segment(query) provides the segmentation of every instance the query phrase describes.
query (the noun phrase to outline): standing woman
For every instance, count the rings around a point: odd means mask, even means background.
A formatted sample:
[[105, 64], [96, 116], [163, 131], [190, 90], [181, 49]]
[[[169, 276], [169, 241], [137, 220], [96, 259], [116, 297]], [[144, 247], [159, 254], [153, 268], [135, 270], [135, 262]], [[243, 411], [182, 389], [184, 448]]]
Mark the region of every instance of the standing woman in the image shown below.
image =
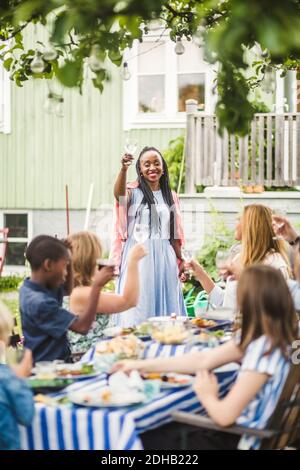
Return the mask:
[[119, 262], [120, 274], [117, 285], [117, 293], [121, 293], [123, 289], [129, 251], [139, 238], [138, 229], [142, 230], [146, 239], [144, 243], [149, 254], [139, 265], [140, 279], [140, 298], [137, 306], [116, 316], [116, 324], [126, 327], [136, 325], [152, 316], [169, 315], [174, 312], [179, 315], [186, 315], [186, 313], [179, 276], [183, 273], [184, 265], [181, 254], [181, 246], [183, 242], [183, 236], [178, 197], [171, 189], [170, 185], [167, 165], [160, 152], [155, 147], [145, 147], [141, 152], [136, 163], [137, 181], [127, 185], [127, 171], [132, 162], [133, 156], [126, 154], [122, 159], [122, 167], [114, 187], [114, 195], [117, 201], [117, 215], [115, 231], [116, 236], [112, 249], [112, 256]]

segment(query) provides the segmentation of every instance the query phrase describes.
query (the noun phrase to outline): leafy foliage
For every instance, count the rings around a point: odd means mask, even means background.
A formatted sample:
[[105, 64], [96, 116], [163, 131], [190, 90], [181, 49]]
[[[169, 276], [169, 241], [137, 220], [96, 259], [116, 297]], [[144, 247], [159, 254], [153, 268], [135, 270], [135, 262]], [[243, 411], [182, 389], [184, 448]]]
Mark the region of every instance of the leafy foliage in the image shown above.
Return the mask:
[[[216, 267], [216, 255], [218, 250], [227, 250], [235, 243], [233, 233], [226, 225], [222, 214], [211, 204], [210, 210], [211, 222], [211, 232], [205, 235], [205, 236], [203, 245], [198, 254], [197, 259], [209, 275], [216, 281], [218, 280], [218, 271]], [[191, 288], [195, 287], [194, 293], [196, 296], [198, 292], [203, 289], [199, 282], [192, 278], [183, 285], [184, 294], [187, 294]]]
[[180, 192], [184, 192], [185, 176], [185, 164], [182, 170], [182, 164], [184, 148], [184, 136], [180, 136], [175, 139], [171, 140], [169, 143], [168, 149], [163, 152], [164, 159], [165, 159], [168, 166], [171, 188], [176, 191], [178, 190], [179, 182], [180, 180], [181, 168], [183, 173], [180, 188]]
[[18, 298], [14, 299], [2, 298], [4, 299], [1, 299], [3, 302], [8, 308], [15, 319], [16, 321], [16, 326], [15, 333], [20, 335], [21, 338], [22, 334], [22, 330], [21, 317], [19, 307], [19, 303]]
[[15, 276], [4, 276], [0, 277], [0, 292], [6, 292], [13, 291], [18, 289], [21, 283], [24, 279], [23, 277]]
[[216, 280], [218, 278], [218, 274], [216, 266], [216, 255], [218, 250], [222, 250], [230, 248], [234, 243], [234, 239], [232, 231], [230, 231], [226, 225], [222, 215], [212, 206], [210, 212], [211, 220], [211, 233], [207, 234], [205, 237], [203, 246], [198, 255], [198, 260], [203, 267], [209, 274], [213, 278]]
[[[220, 123], [221, 131], [225, 126], [229, 131], [245, 135], [255, 110], [249, 100], [249, 92], [263, 80], [268, 68], [281, 69], [283, 75], [289, 70], [299, 69], [300, 37], [300, 17], [299, 10], [300, 0], [269, 0], [198, 0], [47, 0], [2, 0], [0, 7], [0, 39], [5, 42], [0, 46], [0, 56], [12, 79], [20, 87], [29, 78], [41, 78], [50, 79], [55, 75], [65, 86], [82, 88], [84, 64], [93, 53], [93, 47], [97, 45], [100, 64], [93, 72], [93, 83], [101, 92], [108, 77], [106, 60], [108, 59], [118, 66], [122, 65], [124, 50], [131, 47], [134, 40], [142, 41], [143, 35], [147, 35], [153, 21], [159, 21], [169, 33], [172, 40], [184, 37], [191, 41], [193, 36], [203, 37], [206, 45], [206, 56], [210, 62], [219, 64], [218, 81], [219, 98], [216, 110]], [[23, 39], [23, 32], [30, 23], [44, 27], [50, 34], [50, 42], [56, 51], [55, 58], [48, 59], [44, 52], [48, 46], [38, 41], [34, 49], [26, 49]], [[259, 45], [261, 49], [258, 60], [255, 60], [255, 76], [246, 78], [245, 71], [248, 65], [245, 52], [255, 46]], [[37, 50], [43, 61], [43, 71], [33, 72], [31, 68], [32, 59], [37, 55]]]

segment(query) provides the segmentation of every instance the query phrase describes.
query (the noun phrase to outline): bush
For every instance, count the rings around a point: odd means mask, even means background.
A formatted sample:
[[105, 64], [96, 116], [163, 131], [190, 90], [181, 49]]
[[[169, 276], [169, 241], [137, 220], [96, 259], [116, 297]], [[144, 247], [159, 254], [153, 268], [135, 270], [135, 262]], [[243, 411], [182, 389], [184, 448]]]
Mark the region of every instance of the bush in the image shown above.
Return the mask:
[[[163, 151], [163, 156], [168, 166], [171, 188], [176, 191], [178, 190], [179, 181], [184, 149], [184, 136], [180, 136], [170, 141], [167, 150]], [[185, 182], [185, 165], [183, 171], [180, 192], [184, 192]]]
[[[211, 223], [211, 233], [207, 234], [205, 237], [203, 246], [197, 255], [197, 259], [208, 274], [216, 281], [219, 279], [218, 270], [216, 267], [216, 255], [218, 250], [228, 250], [235, 242], [233, 232], [229, 230], [224, 221], [222, 214], [220, 213], [211, 205], [210, 212], [212, 222]], [[194, 287], [196, 288], [193, 294], [197, 295], [200, 290], [203, 290], [201, 284], [195, 279], [193, 278], [183, 284], [183, 292], [185, 296], [188, 293], [190, 289]]]
[[17, 327], [15, 331], [14, 332], [19, 334], [21, 338], [22, 334], [21, 318], [19, 308], [19, 303], [18, 299], [9, 299], [3, 298], [2, 300], [5, 305], [7, 306], [11, 313], [14, 318], [15, 318]]
[[218, 271], [216, 267], [216, 255], [218, 250], [226, 250], [230, 248], [234, 243], [234, 237], [233, 232], [229, 230], [225, 223], [222, 215], [211, 205], [211, 233], [207, 234], [204, 240], [204, 244], [198, 255], [198, 260], [199, 262], [210, 276], [215, 280], [218, 278]]
[[20, 285], [22, 281], [23, 283], [24, 278], [19, 276], [3, 276], [5, 277], [0, 277], [0, 292], [6, 292], [11, 291], [18, 290], [18, 289]]

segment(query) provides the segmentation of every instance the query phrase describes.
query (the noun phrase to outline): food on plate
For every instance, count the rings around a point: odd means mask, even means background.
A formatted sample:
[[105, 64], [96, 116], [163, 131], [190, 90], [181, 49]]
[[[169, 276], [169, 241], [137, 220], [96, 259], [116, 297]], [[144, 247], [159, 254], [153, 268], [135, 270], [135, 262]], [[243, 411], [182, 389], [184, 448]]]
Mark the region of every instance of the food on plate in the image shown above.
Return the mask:
[[191, 321], [192, 324], [199, 328], [206, 328], [213, 327], [217, 326], [217, 324], [214, 320], [210, 320], [199, 317], [195, 318], [194, 317]]
[[215, 330], [217, 331], [212, 331], [211, 334], [212, 335], [218, 338], [223, 338], [225, 334], [224, 330]]
[[124, 336], [118, 336], [108, 341], [102, 341], [96, 345], [96, 353], [101, 355], [104, 354], [115, 354], [119, 358], [129, 358], [138, 357], [141, 351], [142, 347], [142, 343], [135, 335], [132, 334]]
[[135, 328], [134, 333], [135, 335], [139, 337], [139, 336], [143, 337], [144, 336], [149, 336], [151, 335], [153, 326], [149, 323], [147, 322], [143, 322]]
[[121, 335], [126, 335], [131, 334], [135, 332], [135, 328], [133, 327], [128, 327], [126, 328], [122, 328], [121, 333]]
[[169, 373], [171, 374], [157, 373], [152, 372], [148, 373], [143, 373], [142, 375], [143, 379], [148, 380], [160, 380], [167, 383], [177, 385], [186, 385], [191, 383], [191, 377], [182, 375], [175, 374]]
[[200, 334], [195, 337], [197, 338], [195, 338], [197, 342], [202, 343], [209, 343], [210, 339], [211, 339], [211, 335], [210, 334], [205, 332], [201, 332]]
[[190, 335], [189, 331], [185, 327], [183, 323], [180, 322], [176, 323], [171, 323], [163, 324], [162, 326], [154, 328], [152, 334], [153, 339], [164, 344], [179, 344], [185, 341]]
[[106, 402], [110, 402], [112, 397], [112, 392], [108, 389], [107, 389], [103, 391], [101, 395], [102, 400]]
[[59, 377], [67, 376], [71, 376], [73, 377], [87, 375], [94, 374], [95, 372], [94, 366], [91, 364], [80, 364], [79, 366], [74, 364], [73, 365], [67, 364], [63, 364], [65, 365], [60, 365], [58, 369], [57, 367], [56, 375]]

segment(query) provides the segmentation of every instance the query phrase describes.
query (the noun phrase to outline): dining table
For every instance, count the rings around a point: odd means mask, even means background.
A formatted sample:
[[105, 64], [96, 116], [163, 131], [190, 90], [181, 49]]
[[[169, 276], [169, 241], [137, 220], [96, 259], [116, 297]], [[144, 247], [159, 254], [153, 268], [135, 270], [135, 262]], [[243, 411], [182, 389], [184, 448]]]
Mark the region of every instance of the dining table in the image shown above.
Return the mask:
[[[35, 414], [32, 424], [28, 427], [20, 426], [21, 448], [25, 450], [142, 450], [141, 434], [146, 431], [158, 427], [171, 421], [173, 412], [178, 410], [205, 414], [205, 411], [194, 392], [191, 385], [168, 389], [162, 389], [153, 397], [143, 402], [129, 406], [111, 407], [93, 407], [66, 402], [62, 403], [62, 398], [67, 398], [71, 393], [78, 392], [90, 393], [103, 390], [108, 386], [108, 373], [102, 372], [91, 378], [78, 380], [59, 392], [50, 396], [51, 400], [35, 404]], [[202, 350], [204, 346], [200, 344], [165, 345], [152, 340], [146, 342], [142, 354], [142, 358], [146, 358], [180, 356], [185, 353]], [[234, 382], [240, 365], [232, 363], [215, 371], [219, 385], [219, 396], [222, 397], [226, 395]], [[94, 361], [97, 347], [93, 347], [82, 358], [82, 362], [90, 363]]]

